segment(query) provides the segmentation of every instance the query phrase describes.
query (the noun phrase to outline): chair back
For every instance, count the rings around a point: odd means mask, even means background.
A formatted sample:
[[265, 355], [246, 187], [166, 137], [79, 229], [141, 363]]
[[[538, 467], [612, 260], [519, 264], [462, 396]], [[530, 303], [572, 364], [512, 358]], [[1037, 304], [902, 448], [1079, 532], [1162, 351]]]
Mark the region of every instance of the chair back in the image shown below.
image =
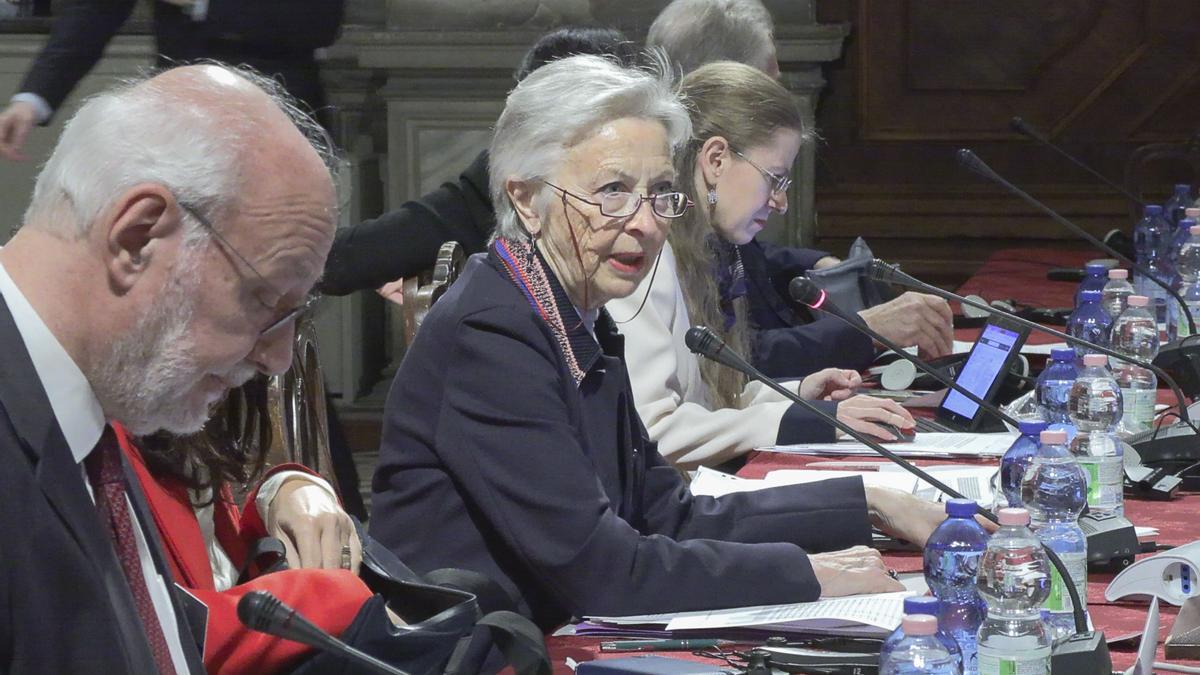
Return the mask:
[[465, 263], [465, 255], [461, 246], [457, 241], [446, 241], [440, 248], [434, 267], [413, 278], [405, 279], [403, 294], [404, 331], [406, 345], [411, 343], [430, 308], [459, 276]]

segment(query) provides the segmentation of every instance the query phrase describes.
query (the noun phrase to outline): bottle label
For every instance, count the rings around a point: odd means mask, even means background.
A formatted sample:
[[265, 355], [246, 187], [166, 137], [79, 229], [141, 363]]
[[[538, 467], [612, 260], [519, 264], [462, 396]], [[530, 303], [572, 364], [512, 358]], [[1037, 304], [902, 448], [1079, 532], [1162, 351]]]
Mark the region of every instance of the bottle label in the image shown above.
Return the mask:
[[979, 675], [1050, 675], [1051, 653], [1048, 646], [1017, 652], [999, 652], [980, 644], [978, 652]]
[[[1085, 553], [1058, 553], [1060, 558], [1064, 564], [1081, 600], [1086, 605], [1087, 562]], [[1068, 612], [1073, 611], [1070, 595], [1066, 589], [1064, 581], [1055, 566], [1051, 565], [1051, 587], [1049, 596], [1043, 605], [1044, 608], [1053, 612]]]
[[1077, 457], [1078, 463], [1085, 472], [1088, 487], [1087, 500], [1089, 507], [1111, 508], [1114, 500], [1118, 501], [1123, 495], [1123, 462], [1119, 459], [1112, 457], [1105, 458], [1097, 457]]
[[1154, 409], [1157, 391], [1153, 389], [1143, 389], [1121, 388], [1121, 392], [1124, 404], [1123, 424], [1130, 433], [1137, 433], [1150, 430], [1154, 417]]

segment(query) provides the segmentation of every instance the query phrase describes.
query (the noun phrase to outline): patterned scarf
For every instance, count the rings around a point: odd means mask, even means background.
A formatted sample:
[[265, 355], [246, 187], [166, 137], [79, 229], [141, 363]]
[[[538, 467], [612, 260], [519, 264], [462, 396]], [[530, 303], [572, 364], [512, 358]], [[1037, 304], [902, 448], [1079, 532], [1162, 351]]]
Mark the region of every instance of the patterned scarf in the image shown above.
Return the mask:
[[737, 298], [744, 297], [748, 291], [744, 267], [739, 247], [715, 235], [709, 235], [706, 239], [706, 243], [714, 255], [714, 271], [717, 281], [721, 310], [724, 318], [725, 330], [731, 330], [736, 320], [734, 302]]

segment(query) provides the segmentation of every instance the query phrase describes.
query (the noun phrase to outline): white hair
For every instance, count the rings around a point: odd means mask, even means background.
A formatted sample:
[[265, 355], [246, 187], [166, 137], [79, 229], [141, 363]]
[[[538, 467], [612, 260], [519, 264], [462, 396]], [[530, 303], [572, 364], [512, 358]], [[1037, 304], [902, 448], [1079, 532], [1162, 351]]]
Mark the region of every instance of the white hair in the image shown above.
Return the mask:
[[709, 62], [727, 60], [736, 61], [763, 70], [773, 49], [774, 25], [772, 17], [760, 0], [675, 0], [662, 10], [649, 28], [646, 45], [664, 50], [674, 66], [686, 74]]
[[[606, 57], [591, 55], [578, 55], [557, 60], [533, 71], [508, 96], [505, 108], [497, 123], [489, 152], [490, 191], [497, 218], [496, 237], [515, 239], [524, 237], [524, 230], [506, 193], [505, 185], [508, 180], [531, 181], [548, 177], [557, 169], [569, 148], [585, 139], [602, 125], [620, 118], [629, 117], [657, 120], [665, 126], [672, 155], [691, 136], [691, 121], [663, 67], [655, 71], [627, 68]], [[543, 184], [538, 195], [544, 195], [546, 188]], [[545, 200], [537, 200], [544, 209]]]
[[[39, 173], [24, 222], [69, 237], [84, 237], [94, 220], [126, 190], [140, 183], [157, 183], [170, 189], [181, 202], [212, 216], [236, 201], [243, 178], [244, 147], [262, 133], [260, 115], [212, 114], [213, 106], [238, 107], [244, 94], [230, 88], [230, 76], [246, 80], [266, 94], [307, 138], [329, 168], [336, 160], [333, 147], [324, 131], [295, 105], [278, 83], [246, 68], [210, 63], [205, 66], [222, 69], [213, 76], [196, 78], [183, 87], [178, 82], [167, 88], [147, 77], [131, 80], [88, 99], [66, 125], [51, 156]], [[200, 224], [191, 218], [187, 238], [199, 237]], [[196, 101], [209, 101], [213, 104], [197, 105]]]

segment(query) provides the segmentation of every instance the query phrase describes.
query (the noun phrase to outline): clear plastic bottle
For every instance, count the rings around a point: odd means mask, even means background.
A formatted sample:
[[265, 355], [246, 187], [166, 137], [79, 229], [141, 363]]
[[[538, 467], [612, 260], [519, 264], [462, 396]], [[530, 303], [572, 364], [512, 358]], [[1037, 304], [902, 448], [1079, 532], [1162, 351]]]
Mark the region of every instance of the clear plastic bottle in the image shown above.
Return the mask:
[[[1169, 246], [1174, 229], [1165, 217], [1161, 206], [1149, 205], [1144, 208], [1144, 217], [1135, 225], [1134, 240], [1138, 265], [1149, 272], [1152, 276], [1165, 283], [1169, 283], [1173, 274], [1167, 258]], [[1149, 305], [1161, 332], [1166, 335], [1167, 300], [1168, 296], [1160, 286], [1138, 272], [1134, 275], [1133, 285], [1137, 294], [1147, 296], [1152, 301]]]
[[958, 644], [961, 654], [964, 674], [975, 675], [978, 671], [976, 635], [986, 611], [975, 585], [980, 560], [987, 546], [989, 536], [975, 519], [979, 507], [975, 501], [968, 499], [951, 499], [946, 502], [947, 517], [933, 532], [927, 540], [924, 551], [924, 575], [931, 592], [942, 602], [937, 621], [942, 630], [951, 635]]
[[[1200, 318], [1200, 225], [1192, 224], [1179, 246], [1176, 268], [1180, 281], [1180, 286], [1178, 290], [1194, 319]], [[1181, 339], [1191, 334], [1190, 327], [1183, 312], [1178, 312], [1176, 336]], [[1186, 219], [1182, 222], [1195, 222], [1190, 219]], [[1200, 211], [1200, 209], [1188, 209], [1188, 211]]]
[[1040, 420], [1021, 420], [1018, 426], [1021, 435], [1017, 439], [1004, 454], [1001, 460], [1000, 476], [1002, 492], [1005, 503], [999, 507], [1025, 508], [1021, 492], [1021, 483], [1025, 472], [1040, 442], [1040, 433], [1047, 428], [1047, 422]]
[[1082, 292], [1086, 290], [1103, 290], [1107, 282], [1107, 277], [1108, 267], [1101, 263], [1087, 263], [1084, 269], [1085, 275], [1078, 286], [1075, 296], [1074, 306], [1076, 307], [1080, 304]]
[[1110, 317], [1115, 319], [1125, 308], [1128, 296], [1134, 294], [1134, 289], [1128, 280], [1128, 270], [1115, 268], [1108, 271], [1108, 281], [1102, 291], [1101, 306]]
[[886, 652], [881, 651], [880, 666], [879, 675], [962, 675], [962, 670], [958, 659], [949, 652], [937, 636], [938, 622], [934, 616], [917, 614], [905, 616], [901, 625], [906, 636]]
[[[1150, 429], [1153, 423], [1157, 389], [1157, 379], [1153, 372], [1139, 366], [1111, 358], [1110, 363], [1121, 391], [1123, 406], [1123, 415], [1116, 434], [1124, 439]], [[1148, 298], [1139, 294], [1128, 297], [1128, 307], [1114, 322], [1112, 330], [1112, 349], [1127, 356], [1146, 362], [1152, 362], [1157, 355], [1159, 346], [1159, 334], [1153, 317], [1147, 309]]]
[[[1068, 320], [1067, 331], [1072, 336], [1106, 348], [1109, 344], [1109, 336], [1112, 323], [1112, 319], [1103, 309], [1100, 304], [1102, 291], [1091, 289], [1083, 291], [1080, 295], [1080, 303], [1070, 316]], [[1076, 356], [1080, 358], [1087, 353], [1091, 353], [1090, 349], [1077, 344], [1074, 348]]]
[[1120, 388], [1108, 365], [1107, 357], [1097, 354], [1084, 356], [1084, 368], [1075, 381], [1069, 395], [1069, 410], [1071, 419], [1077, 430], [1077, 434], [1070, 444], [1070, 449], [1087, 476], [1087, 503], [1090, 511], [1100, 514], [1116, 513], [1123, 516], [1123, 447], [1114, 435], [1123, 414], [1123, 403]]
[[[941, 601], [931, 595], [906, 597], [903, 602], [903, 615], [909, 615], [920, 614], [938, 617], [941, 607]], [[961, 663], [961, 652], [957, 642], [939, 624], [938, 636], [942, 643], [951, 654], [959, 658]], [[881, 654], [892, 651], [897, 644], [906, 637], [902, 625], [896, 628], [884, 641], [881, 648]]]
[[997, 513], [1000, 527], [991, 538], [980, 564], [977, 588], [987, 607], [987, 615], [980, 628], [977, 638], [980, 675], [1050, 675], [1051, 642], [1040, 614], [1040, 607], [1049, 595], [1051, 580], [1048, 560], [1039, 540], [1028, 528], [1029, 516], [1025, 509], [1005, 508]]
[[1071, 424], [1068, 412], [1068, 395], [1078, 373], [1075, 362], [1076, 356], [1074, 348], [1052, 348], [1050, 360], [1037, 379], [1035, 389], [1038, 403], [1043, 419], [1051, 425]]
[[[1029, 513], [1033, 531], [1044, 545], [1057, 553], [1064, 565], [1082, 601], [1086, 604], [1087, 540], [1077, 522], [1086, 504], [1087, 483], [1083, 470], [1066, 446], [1066, 433], [1056, 430], [1046, 430], [1041, 433], [1041, 443], [1026, 472], [1022, 484], [1022, 495]], [[1052, 568], [1052, 583], [1049, 595], [1043, 606], [1043, 616], [1052, 642], [1074, 635], [1073, 605], [1068, 592], [1056, 569]]]
[[1177, 224], [1185, 215], [1186, 208], [1192, 205], [1193, 199], [1191, 192], [1191, 186], [1188, 184], [1175, 184], [1172, 196], [1168, 200], [1163, 207], [1163, 214], [1169, 221], [1173, 225]]

